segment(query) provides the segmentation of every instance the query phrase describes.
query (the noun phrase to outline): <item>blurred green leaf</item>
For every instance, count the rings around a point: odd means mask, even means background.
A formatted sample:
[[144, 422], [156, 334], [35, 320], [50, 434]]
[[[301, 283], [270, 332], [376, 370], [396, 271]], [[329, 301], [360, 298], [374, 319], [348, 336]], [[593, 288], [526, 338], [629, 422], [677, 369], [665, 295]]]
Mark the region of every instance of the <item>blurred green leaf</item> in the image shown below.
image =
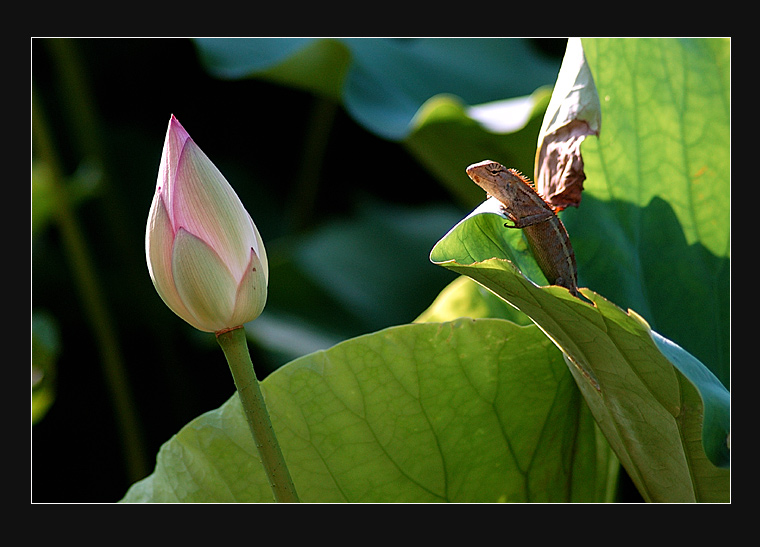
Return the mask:
[[[302, 502], [400, 502], [601, 501], [607, 499], [617, 475], [587, 409], [560, 354], [535, 326], [522, 327], [496, 319], [405, 325], [348, 340], [328, 350], [311, 354], [284, 366], [261, 382], [275, 429]], [[123, 502], [243, 502], [272, 501], [272, 495], [260, 464], [236, 394], [221, 407], [192, 421], [161, 448], [154, 473], [131, 487]]]
[[[33, 238], [38, 235], [51, 222], [57, 213], [56, 192], [51, 177], [55, 176], [49, 165], [44, 162], [35, 160], [32, 165], [32, 179], [31, 183], [32, 197], [32, 234]], [[94, 196], [98, 190], [102, 176], [102, 170], [89, 161], [83, 161], [65, 183], [65, 190], [74, 207]]]
[[[270, 261], [270, 281], [268, 302], [262, 317], [247, 325], [247, 332], [256, 343], [276, 353], [279, 358], [278, 365], [316, 350], [325, 349], [342, 340], [389, 326], [412, 321], [435, 297], [451, 278], [451, 274], [432, 265], [427, 258], [430, 248], [445, 230], [457, 220], [459, 214], [454, 208], [430, 207], [400, 207], [377, 201], [361, 204], [354, 216], [328, 223], [308, 234], [277, 240], [267, 244]], [[289, 326], [302, 336], [294, 343], [294, 335], [283, 337], [283, 330]]]
[[470, 208], [480, 201], [482, 193], [463, 176], [466, 165], [487, 158], [494, 158], [531, 176], [535, 154], [535, 144], [550, 94], [549, 86], [556, 77], [560, 63], [541, 54], [525, 39], [349, 39], [196, 39], [195, 43], [202, 63], [210, 73], [222, 78], [259, 78], [325, 95], [338, 100], [352, 117], [368, 131], [401, 144], [436, 177], [460, 204]]
[[432, 98], [421, 107], [414, 121], [414, 129], [403, 143], [409, 151], [432, 173], [442, 182], [453, 196], [462, 204], [471, 207], [484, 199], [482, 190], [470, 182], [464, 173], [467, 166], [482, 159], [496, 158], [530, 176], [532, 172], [537, 137], [550, 96], [550, 88], [544, 86], [528, 96], [471, 106], [467, 106], [454, 96], [439, 95]]
[[476, 212], [454, 227], [431, 251], [431, 261], [471, 277], [529, 316], [565, 354], [568, 366], [603, 432], [644, 498], [649, 501], [687, 502], [692, 501], [729, 501], [728, 447], [730, 395], [715, 376], [697, 360], [679, 347], [657, 334], [634, 312], [627, 313], [589, 289], [582, 289], [582, 294], [593, 302], [594, 306], [572, 296], [566, 289], [552, 286], [541, 288], [524, 276], [515, 264], [528, 264], [507, 240], [517, 231], [505, 229], [503, 216], [489, 212]]
[[285, 38], [225, 39], [195, 39], [202, 63], [214, 75], [225, 78], [265, 78], [333, 96], [337, 93], [346, 109], [358, 122], [373, 133], [392, 140], [404, 140], [412, 129], [412, 121], [423, 104], [432, 97], [443, 93], [458, 96], [465, 104], [477, 104], [530, 94], [539, 87], [551, 84], [556, 77], [559, 64], [538, 53], [525, 39], [386, 39], [364, 38], [319, 39]]
[[202, 62], [209, 72], [220, 78], [231, 79], [240, 79], [255, 76], [260, 78], [322, 94], [334, 98], [339, 98], [350, 61], [350, 49], [338, 40], [328, 39], [290, 38], [269, 39], [263, 38], [244, 39], [212, 38], [198, 38], [195, 42]]

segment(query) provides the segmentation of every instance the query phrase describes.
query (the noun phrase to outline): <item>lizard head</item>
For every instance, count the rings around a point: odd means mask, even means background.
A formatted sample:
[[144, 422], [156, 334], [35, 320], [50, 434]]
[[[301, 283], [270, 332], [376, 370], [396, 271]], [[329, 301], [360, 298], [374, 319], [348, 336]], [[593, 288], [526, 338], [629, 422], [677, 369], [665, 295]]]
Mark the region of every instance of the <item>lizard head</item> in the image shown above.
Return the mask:
[[471, 179], [477, 183], [479, 179], [486, 177], [498, 177], [501, 173], [505, 173], [507, 170], [504, 166], [497, 162], [490, 160], [485, 160], [471, 165], [467, 167], [466, 172]]
[[498, 184], [505, 185], [516, 184], [520, 185], [523, 183], [533, 188], [533, 184], [518, 171], [512, 168], [508, 168], [497, 162], [490, 160], [485, 160], [466, 167], [466, 171], [468, 175], [474, 182], [488, 191], [487, 187], [492, 184]]

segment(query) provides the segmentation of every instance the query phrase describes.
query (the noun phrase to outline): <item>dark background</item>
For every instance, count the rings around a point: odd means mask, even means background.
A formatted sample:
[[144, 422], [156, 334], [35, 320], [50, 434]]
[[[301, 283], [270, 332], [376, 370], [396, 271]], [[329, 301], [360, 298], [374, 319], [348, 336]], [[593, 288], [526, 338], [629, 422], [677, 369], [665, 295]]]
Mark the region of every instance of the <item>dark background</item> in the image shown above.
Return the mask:
[[[223, 81], [211, 77], [202, 69], [191, 40], [168, 39], [98, 39], [66, 40], [32, 39], [32, 79], [36, 116], [43, 117], [68, 185], [92, 158], [99, 158], [103, 176], [75, 207], [118, 338], [144, 442], [144, 474], [151, 473], [159, 447], [191, 419], [222, 404], [235, 390], [222, 354], [211, 335], [198, 332], [172, 314], [159, 299], [151, 283], [144, 258], [144, 233], [169, 116], [173, 114], [231, 182], [255, 221], [272, 256], [277, 256], [278, 242], [296, 239], [331, 221], [349, 217], [369, 198], [403, 206], [431, 205], [454, 210], [460, 207], [399, 143], [382, 140], [360, 127], [338, 106], [332, 107], [309, 93], [258, 80]], [[56, 222], [51, 221], [32, 238], [32, 308], [55, 318], [61, 346], [55, 365], [55, 400], [44, 418], [32, 428], [32, 502], [111, 502], [119, 500], [136, 477], [127, 472], [108, 384]], [[425, 263], [431, 282], [417, 295], [416, 312], [421, 312], [454, 276], [443, 269]], [[282, 363], [252, 344], [252, 358], [261, 377]], [[565, 40], [536, 40], [536, 46], [561, 59]], [[319, 186], [312, 200], [299, 188], [305, 172], [316, 176]], [[361, 178], [344, 176], [347, 158], [366, 167]], [[317, 130], [309, 127], [313, 114], [328, 111], [330, 124]], [[269, 306], [288, 290], [272, 277]], [[323, 148], [318, 158], [308, 156], [307, 142], [316, 135]], [[415, 315], [398, 317], [399, 322], [411, 321]]]

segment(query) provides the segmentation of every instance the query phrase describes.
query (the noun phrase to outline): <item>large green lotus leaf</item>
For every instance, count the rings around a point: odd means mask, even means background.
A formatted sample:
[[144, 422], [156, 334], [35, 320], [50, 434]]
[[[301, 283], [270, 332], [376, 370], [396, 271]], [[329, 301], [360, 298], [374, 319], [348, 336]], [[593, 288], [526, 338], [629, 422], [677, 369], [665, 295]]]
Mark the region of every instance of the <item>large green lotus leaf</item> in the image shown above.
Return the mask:
[[472, 105], [531, 94], [537, 88], [551, 84], [557, 76], [558, 64], [539, 53], [525, 39], [402, 39], [346, 38], [337, 39], [273, 38], [227, 39], [195, 39], [202, 63], [211, 73], [224, 78], [264, 78], [337, 98], [355, 120], [373, 133], [392, 140], [403, 140], [412, 129], [412, 121], [423, 104], [437, 94], [451, 94]]
[[700, 359], [728, 387], [730, 374], [730, 41], [721, 39], [586, 39], [581, 41], [599, 95], [602, 112], [599, 137], [589, 137], [581, 145], [587, 178], [580, 208], [567, 208], [562, 217], [574, 245], [580, 282], [622, 306], [635, 309], [656, 329]]
[[[480, 502], [509, 501], [607, 501], [616, 477], [616, 467], [558, 350], [534, 325], [522, 327], [500, 319], [461, 319], [453, 322], [404, 325], [348, 340], [326, 350], [307, 355], [280, 368], [261, 383], [277, 435], [302, 502]], [[154, 474], [130, 487], [123, 502], [245, 502], [272, 501], [272, 495], [259, 461], [236, 394], [218, 409], [194, 419], [160, 449]]]
[[634, 311], [626, 312], [589, 289], [580, 290], [588, 301], [572, 297], [566, 289], [552, 286], [542, 287], [530, 280], [523, 272], [542, 284], [546, 282], [536, 271], [535, 262], [520, 246], [517, 231], [505, 228], [503, 216], [484, 210], [475, 212], [452, 229], [431, 251], [431, 260], [456, 272], [469, 276], [530, 317], [564, 353], [571, 371], [603, 432], [645, 499], [652, 501], [686, 502], [701, 501], [727, 501], [729, 496], [728, 448], [730, 395], [717, 378], [700, 362], [677, 345], [654, 332]]

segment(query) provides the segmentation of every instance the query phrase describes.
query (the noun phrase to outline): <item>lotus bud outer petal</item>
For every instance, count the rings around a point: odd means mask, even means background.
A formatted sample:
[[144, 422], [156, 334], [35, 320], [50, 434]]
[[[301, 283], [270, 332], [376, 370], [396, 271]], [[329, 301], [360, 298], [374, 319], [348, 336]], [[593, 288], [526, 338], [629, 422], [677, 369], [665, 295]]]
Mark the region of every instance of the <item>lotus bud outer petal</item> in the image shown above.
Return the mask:
[[180, 157], [186, 141], [190, 138], [188, 134], [174, 116], [172, 116], [169, 123], [163, 147], [157, 182], [157, 191], [161, 194], [168, 212], [172, 226], [175, 226], [173, 219], [173, 198], [174, 182]]
[[181, 228], [175, 238], [172, 261], [172, 271], [178, 293], [186, 307], [203, 330], [214, 332], [232, 326], [230, 323], [237, 293], [237, 284], [225, 264], [214, 250], [201, 239]]
[[261, 267], [264, 275], [264, 279], [265, 287], [268, 287], [269, 272], [268, 269], [268, 259], [263, 241], [255, 225], [249, 215], [249, 220], [253, 229], [255, 237], [255, 245], [253, 246], [253, 250], [261, 263]]
[[168, 307], [178, 315], [189, 322], [192, 316], [182, 301], [176, 289], [172, 272], [172, 253], [174, 237], [170, 222], [162, 196], [160, 192], [156, 192], [150, 211], [146, 233], [146, 251], [149, 273], [155, 288], [161, 298]]
[[224, 177], [192, 140], [188, 139], [180, 157], [177, 168], [174, 192], [174, 226], [184, 228], [203, 240], [217, 252], [236, 279], [240, 279], [249, 261], [248, 251], [256, 242], [250, 217], [234, 191]]
[[250, 259], [247, 270], [239, 284], [235, 301], [236, 303], [234, 312], [232, 318], [232, 323], [242, 324], [246, 322], [251, 321], [260, 315], [264, 308], [267, 296], [267, 281], [266, 266], [261, 262], [254, 249], [250, 249]]

